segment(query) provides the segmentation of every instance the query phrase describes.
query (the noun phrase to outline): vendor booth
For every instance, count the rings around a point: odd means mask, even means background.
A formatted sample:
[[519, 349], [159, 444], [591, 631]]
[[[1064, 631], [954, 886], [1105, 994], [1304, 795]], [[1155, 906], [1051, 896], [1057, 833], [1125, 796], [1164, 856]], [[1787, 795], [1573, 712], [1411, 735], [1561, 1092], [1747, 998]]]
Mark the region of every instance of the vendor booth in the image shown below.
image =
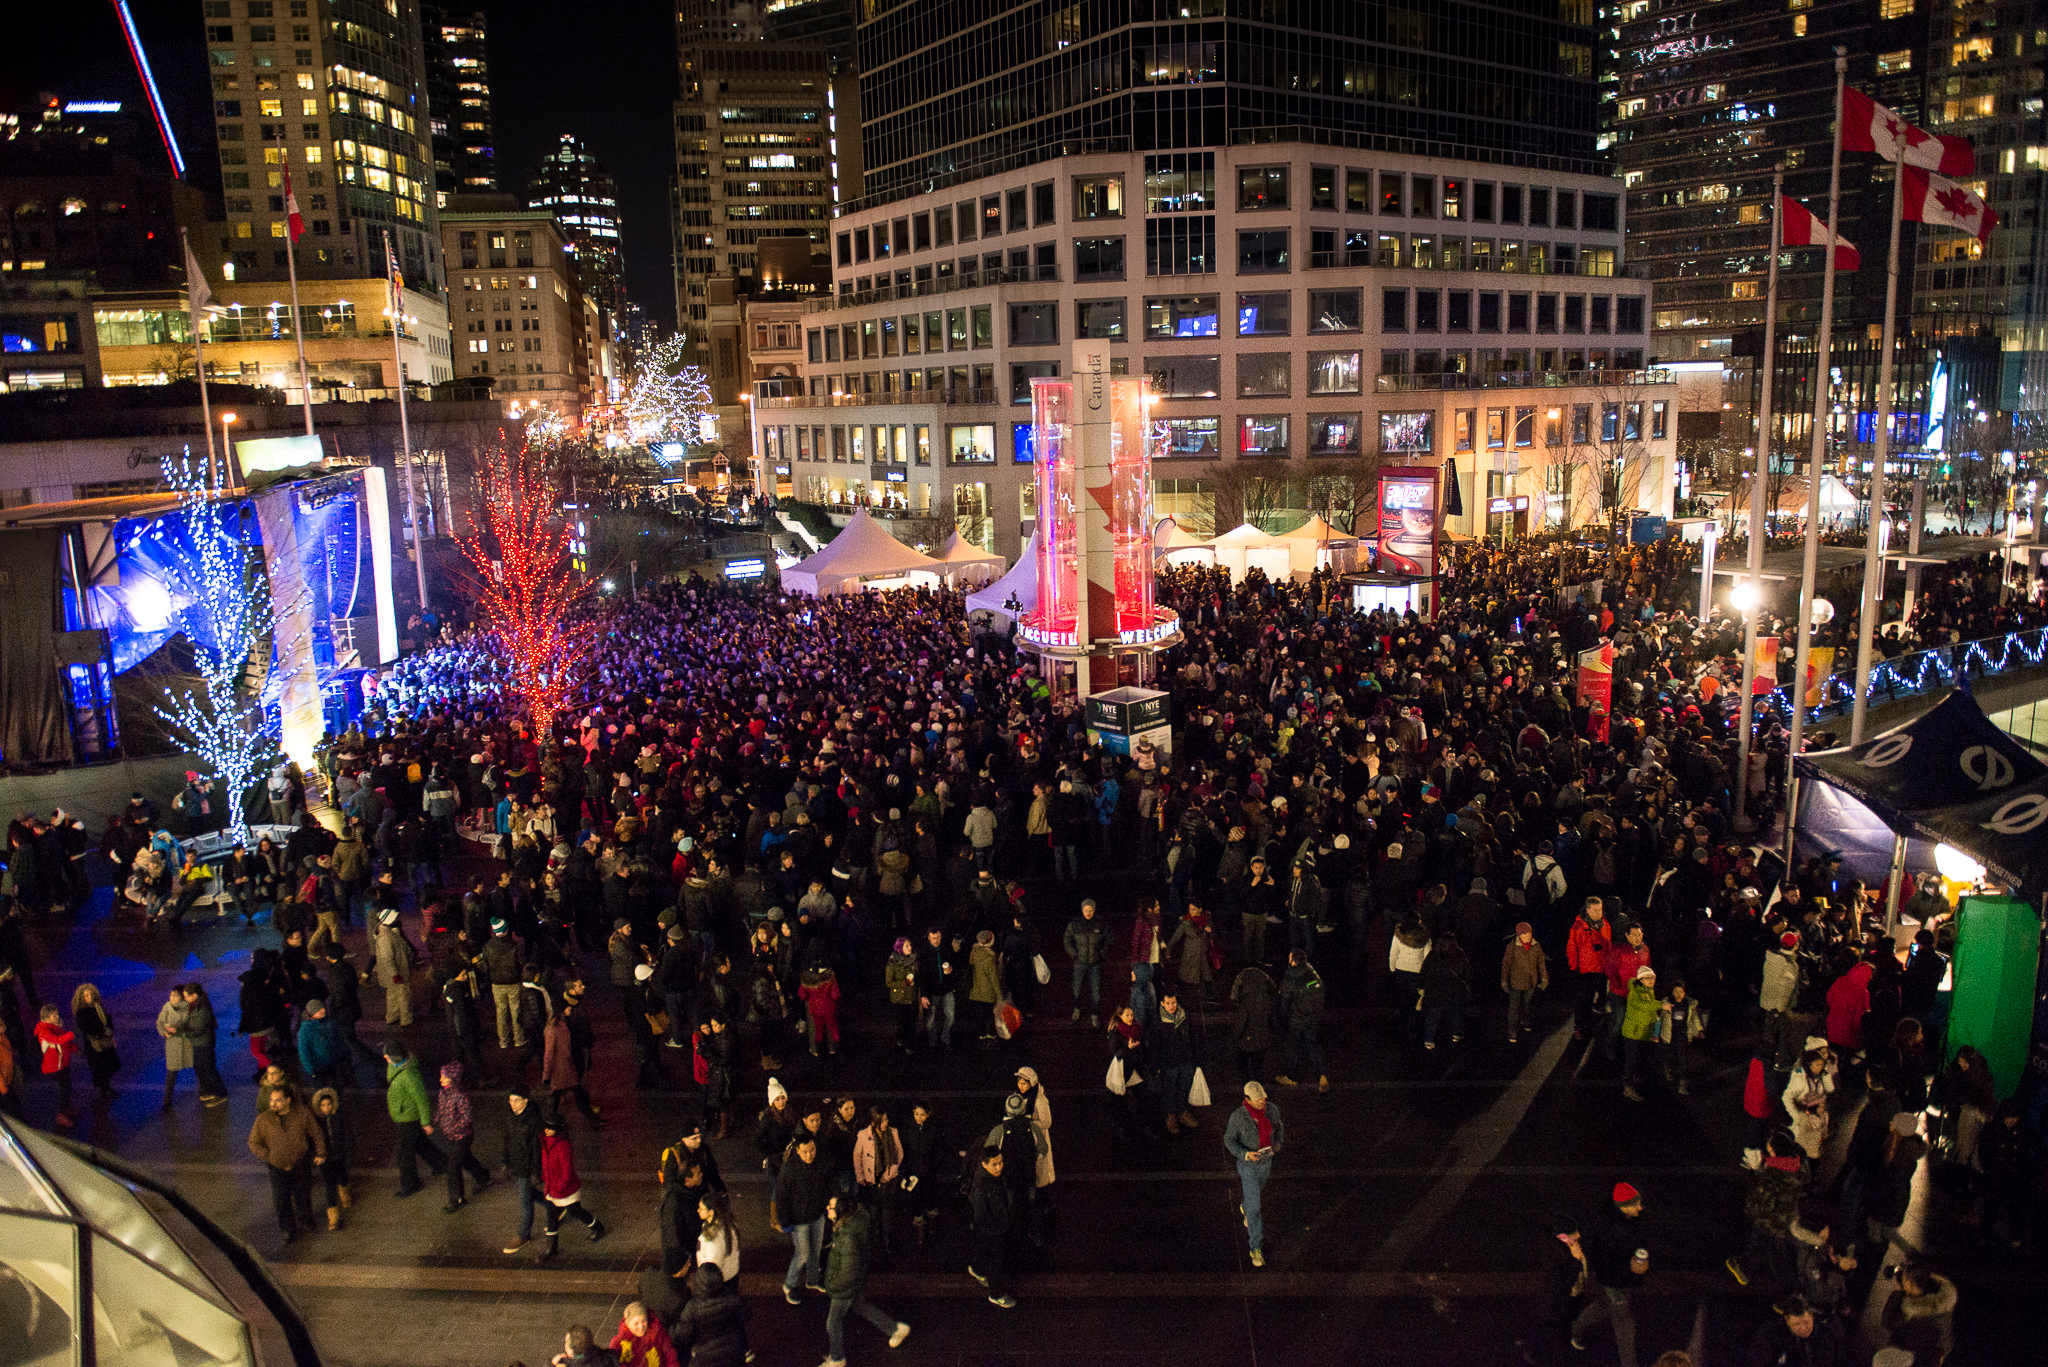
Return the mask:
[[1355, 538], [1338, 531], [1318, 515], [1311, 515], [1303, 525], [1278, 536], [1289, 550], [1291, 571], [1305, 576], [1318, 568], [1329, 568], [1341, 573], [1356, 568], [1359, 541]]
[[843, 530], [819, 552], [780, 573], [784, 590], [821, 596], [858, 591], [863, 588], [932, 587], [939, 585], [946, 566], [895, 539], [865, 508], [857, 511]]
[[1217, 563], [1216, 553], [1210, 545], [1182, 528], [1175, 519], [1169, 516], [1160, 520], [1154, 531], [1154, 548], [1155, 562], [1160, 565], [1200, 564], [1213, 565]]
[[1036, 605], [1038, 595], [1037, 564], [1037, 536], [1035, 531], [1025, 542], [1017, 561], [1002, 577], [986, 587], [967, 595], [967, 607], [970, 614], [987, 611], [1010, 621]]
[[1233, 584], [1240, 583], [1251, 569], [1259, 569], [1272, 581], [1285, 581], [1292, 573], [1292, 555], [1287, 543], [1253, 526], [1248, 522], [1208, 542], [1217, 564], [1229, 570]]
[[1000, 578], [1008, 567], [1004, 557], [985, 551], [979, 546], [964, 539], [956, 530], [943, 543], [934, 558], [943, 567], [941, 574], [949, 588], [960, 589], [983, 586]]

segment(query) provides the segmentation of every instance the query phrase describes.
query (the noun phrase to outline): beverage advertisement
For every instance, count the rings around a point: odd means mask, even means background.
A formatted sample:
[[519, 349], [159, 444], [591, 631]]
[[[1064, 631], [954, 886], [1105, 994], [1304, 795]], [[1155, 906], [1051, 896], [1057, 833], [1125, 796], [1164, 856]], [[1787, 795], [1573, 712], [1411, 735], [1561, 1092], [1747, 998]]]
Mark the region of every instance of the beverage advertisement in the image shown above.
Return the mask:
[[1377, 569], [1382, 573], [1433, 577], [1436, 569], [1435, 554], [1440, 488], [1439, 472], [1431, 466], [1381, 472], [1378, 493]]

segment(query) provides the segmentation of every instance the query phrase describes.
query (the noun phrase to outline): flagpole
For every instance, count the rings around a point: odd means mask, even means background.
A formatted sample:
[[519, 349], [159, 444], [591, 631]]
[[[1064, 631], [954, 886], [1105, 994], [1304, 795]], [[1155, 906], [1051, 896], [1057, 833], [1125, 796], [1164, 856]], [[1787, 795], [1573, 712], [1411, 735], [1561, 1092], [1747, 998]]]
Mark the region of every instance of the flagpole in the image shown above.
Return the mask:
[[[1775, 325], [1782, 236], [1784, 164], [1780, 162], [1774, 170], [1761, 383], [1755, 465], [1750, 493], [1750, 521], [1746, 560], [1747, 581], [1753, 596], [1746, 613], [1739, 720], [1737, 779], [1734, 801], [1734, 825], [1741, 830], [1746, 820], [1746, 794], [1752, 743], [1754, 682], [1759, 619], [1762, 613], [1761, 570], [1763, 540], [1768, 523], [1763, 504], [1769, 485], [1768, 476], [1773, 427], [1773, 389], [1775, 370]], [[1827, 248], [1831, 262], [1835, 248], [1831, 241]]]
[[1893, 397], [1895, 316], [1902, 224], [1904, 157], [1894, 167], [1885, 316], [1883, 322], [1874, 443], [1862, 602], [1859, 617], [1856, 690], [1852, 708], [1851, 745], [1860, 744], [1864, 736], [1876, 620], [1882, 609], [1885, 560], [1882, 549], [1885, 528], [1884, 495]]
[[1846, 86], [1847, 48], [1835, 48], [1835, 124], [1831, 153], [1828, 229], [1820, 323], [1816, 358], [1814, 415], [1808, 466], [1808, 493], [1799, 613], [1799, 627], [1792, 700], [1783, 853], [1789, 870], [1792, 863], [1797, 800], [1797, 760], [1801, 752], [1805, 713], [1805, 695], [1812, 643], [1813, 621], [1811, 606], [1816, 588], [1821, 479], [1831, 412], [1831, 337], [1835, 282], [1835, 245], [1839, 238], [1840, 179], [1843, 135], [1843, 92]]
[[[209, 483], [217, 456], [204, 368], [202, 335], [191, 269], [196, 260], [190, 248], [188, 230], [180, 227], [180, 234], [187, 270], [188, 321], [192, 333], [195, 353], [195, 371], [198, 382], [203, 424], [206, 430], [207, 442]], [[203, 286], [203, 280], [197, 283]]]
[[[288, 214], [286, 225], [287, 257], [292, 309], [293, 326], [306, 435], [313, 436], [315, 432], [310, 395], [309, 373], [305, 353], [296, 268], [296, 237]], [[279, 156], [287, 183], [287, 194], [290, 195], [288, 153], [281, 138], [278, 143]], [[295, 207], [295, 200], [288, 199], [287, 211]]]
[[401, 325], [403, 317], [403, 294], [398, 285], [392, 245], [388, 229], [382, 231], [385, 253], [387, 296], [390, 300], [405, 483], [407, 517], [411, 524], [419, 606], [423, 614], [428, 610], [428, 600], [424, 570], [424, 536], [415, 506], [413, 468], [409, 434], [404, 363], [401, 342]]

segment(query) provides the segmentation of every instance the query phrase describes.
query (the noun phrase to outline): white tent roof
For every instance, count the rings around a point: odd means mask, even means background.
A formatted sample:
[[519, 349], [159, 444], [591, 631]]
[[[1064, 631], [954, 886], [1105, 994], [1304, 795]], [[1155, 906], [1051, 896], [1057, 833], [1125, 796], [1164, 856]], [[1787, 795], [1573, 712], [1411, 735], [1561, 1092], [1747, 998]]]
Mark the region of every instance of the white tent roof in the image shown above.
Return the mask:
[[974, 543], [966, 542], [956, 530], [947, 537], [934, 558], [938, 561], [950, 564], [990, 563], [1007, 566], [1007, 562], [1002, 556], [984, 551]]
[[837, 591], [867, 577], [921, 570], [937, 573], [941, 564], [897, 540], [873, 518], [866, 508], [858, 509], [847, 526], [818, 553], [781, 572], [782, 586], [787, 590], [817, 594]]
[[1014, 595], [1025, 611], [1036, 605], [1038, 588], [1037, 579], [1037, 535], [1035, 531], [1026, 541], [1015, 565], [996, 582], [983, 589], [968, 595], [966, 601], [969, 612], [986, 609], [1008, 617], [1015, 616], [1003, 606]]
[[1190, 533], [1178, 523], [1175, 518], [1167, 516], [1154, 529], [1154, 543], [1156, 552], [1182, 548], [1206, 546], [1208, 543]]
[[1280, 539], [1269, 534], [1246, 522], [1231, 531], [1214, 538], [1208, 544], [1219, 549], [1239, 549], [1255, 547], [1269, 547], [1278, 544]]

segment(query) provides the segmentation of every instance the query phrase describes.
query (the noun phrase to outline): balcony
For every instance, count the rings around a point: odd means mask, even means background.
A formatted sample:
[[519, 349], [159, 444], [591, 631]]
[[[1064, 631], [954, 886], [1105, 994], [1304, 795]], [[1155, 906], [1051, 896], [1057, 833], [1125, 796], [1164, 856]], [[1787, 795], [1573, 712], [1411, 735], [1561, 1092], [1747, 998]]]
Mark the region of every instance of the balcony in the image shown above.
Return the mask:
[[1451, 372], [1406, 376], [1382, 375], [1375, 378], [1374, 392], [1383, 394], [1467, 390], [1508, 389], [1636, 387], [1677, 384], [1674, 374], [1666, 368], [1651, 368], [1639, 370], [1591, 370], [1560, 372]]
[[979, 270], [902, 285], [892, 285], [838, 295], [835, 302], [838, 308], [854, 308], [889, 302], [922, 298], [989, 286], [1018, 283], [1058, 282], [1060, 278], [1057, 264]]
[[883, 394], [865, 394], [847, 393], [823, 396], [795, 396], [757, 400], [756, 406], [763, 409], [856, 408], [931, 404], [944, 406], [999, 405], [1003, 401], [997, 388], [952, 388], [940, 390], [914, 390]]
[[1509, 264], [1494, 255], [1470, 258], [1458, 265], [1417, 266], [1403, 262], [1392, 249], [1367, 248], [1330, 252], [1310, 252], [1308, 268], [1312, 270], [1355, 268], [1435, 270], [1453, 273], [1472, 272], [1542, 276], [1568, 276], [1646, 280], [1650, 277], [1647, 267], [1581, 259], [1568, 265], [1550, 261], [1541, 262], [1519, 261]]

